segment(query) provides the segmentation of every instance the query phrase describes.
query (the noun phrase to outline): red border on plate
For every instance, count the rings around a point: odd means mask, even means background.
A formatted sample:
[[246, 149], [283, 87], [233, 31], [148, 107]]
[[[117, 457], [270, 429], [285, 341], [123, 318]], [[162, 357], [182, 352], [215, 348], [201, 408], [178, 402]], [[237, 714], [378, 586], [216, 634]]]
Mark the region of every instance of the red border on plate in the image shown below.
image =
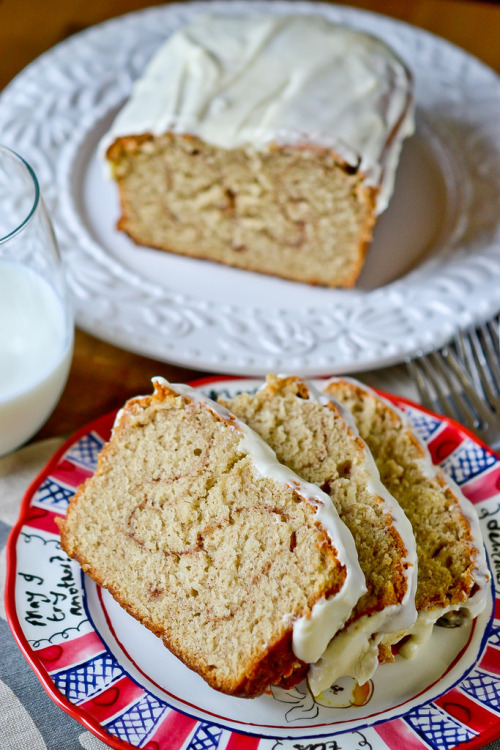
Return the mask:
[[117, 750], [138, 750], [131, 745], [106, 732], [100, 724], [93, 718], [82, 712], [63, 695], [56, 688], [45, 666], [29, 645], [19, 622], [15, 605], [16, 545], [30, 507], [31, 499], [43, 481], [58, 464], [60, 459], [69, 448], [87, 434], [114, 417], [116, 411], [107, 414], [93, 421], [79, 430], [57, 450], [44, 468], [28, 487], [21, 504], [19, 517], [8, 538], [6, 549], [6, 559], [7, 569], [5, 595], [5, 604], [7, 619], [14, 637], [22, 653], [34, 671], [46, 692], [53, 701], [68, 714], [89, 730], [105, 743]]
[[[42, 482], [58, 464], [60, 459], [69, 448], [90, 432], [99, 432], [105, 424], [107, 428], [114, 420], [117, 409], [102, 416], [82, 427], [57, 450], [44, 468], [29, 486], [23, 498], [18, 519], [9, 536], [6, 547], [6, 560], [7, 568], [5, 594], [5, 604], [7, 619], [13, 635], [21, 651], [49, 696], [65, 712], [109, 746], [118, 750], [138, 750], [135, 746], [110, 734], [92, 717], [82, 712], [57, 690], [46, 668], [28, 644], [18, 618], [15, 603], [16, 547], [20, 532], [26, 520], [32, 498]], [[464, 426], [443, 415], [437, 415], [424, 407], [408, 399], [373, 388], [380, 395], [396, 406], [405, 405], [423, 412], [433, 417], [438, 416], [440, 421], [452, 427], [459, 433], [493, 454], [500, 460], [500, 456]], [[478, 750], [484, 746], [486, 742], [496, 739], [500, 734], [500, 724], [487, 730], [481, 735], [466, 743], [455, 746], [461, 750]], [[241, 376], [214, 375], [192, 380], [189, 384], [194, 387], [200, 387], [224, 381], [251, 380], [261, 380], [257, 377], [245, 378]], [[328, 380], [328, 377], [314, 379]], [[249, 738], [253, 735], [242, 735]]]
[[[102, 595], [102, 589], [97, 585], [97, 595], [105, 621], [116, 644], [136, 670], [150, 683], [167, 696], [185, 705], [191, 709], [200, 710], [197, 705], [181, 699], [158, 684], [141, 669], [117, 635]], [[467, 641], [459, 652], [448, 666], [445, 672], [432, 683], [426, 686], [423, 690], [402, 703], [391, 707], [394, 711], [405, 706], [409, 702], [414, 700], [441, 681], [456, 665], [467, 650], [474, 634], [476, 622], [474, 621]], [[230, 731], [244, 732], [246, 727], [262, 727], [272, 729], [281, 729], [285, 731], [287, 727], [277, 725], [255, 724], [251, 722], [238, 722], [242, 725], [241, 729], [229, 728], [218, 722], [232, 722], [236, 720], [202, 709], [204, 713], [214, 717], [218, 726], [222, 726]], [[354, 718], [349, 720], [319, 724], [315, 724], [313, 728], [332, 727], [333, 731], [337, 724], [346, 724], [361, 721], [373, 720], [377, 723], [384, 723], [397, 720], [402, 716], [376, 719], [383, 711], [366, 715], [362, 720]], [[456, 682], [446, 692], [431, 699], [427, 702], [435, 703], [454, 689]], [[309, 726], [296, 724], [293, 728], [307, 730]], [[316, 735], [311, 735], [307, 739], [313, 742]], [[325, 735], [318, 735], [318, 740], [325, 740]], [[184, 712], [183, 710], [171, 706], [172, 710]], [[342, 729], [342, 734], [350, 731]], [[207, 721], [201, 717], [198, 721]], [[266, 736], [267, 740], [271, 736]]]

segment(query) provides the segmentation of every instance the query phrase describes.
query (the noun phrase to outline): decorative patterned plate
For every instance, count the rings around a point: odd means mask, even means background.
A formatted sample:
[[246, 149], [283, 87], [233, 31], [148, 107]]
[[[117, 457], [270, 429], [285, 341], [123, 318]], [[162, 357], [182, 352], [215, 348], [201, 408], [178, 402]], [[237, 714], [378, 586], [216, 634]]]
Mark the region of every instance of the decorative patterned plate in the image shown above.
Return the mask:
[[[399, 658], [394, 664], [381, 666], [372, 680], [362, 687], [345, 677], [315, 700], [304, 683], [289, 691], [273, 688], [272, 693], [249, 701], [219, 694], [171, 655], [158, 639], [119, 607], [109, 594], [83, 575], [78, 564], [68, 558], [60, 547], [56, 518], [63, 515], [76, 486], [95, 470], [98, 451], [109, 436], [114, 417], [113, 413], [95, 421], [72, 438], [58, 452], [28, 490], [18, 522], [9, 540], [6, 602], [9, 621], [20, 648], [54, 701], [112, 747], [179, 750], [385, 750], [468, 747], [477, 748], [500, 733], [500, 599], [490, 600], [486, 611], [472, 624], [453, 629], [435, 628], [429, 647], [412, 663]], [[459, 485], [477, 507], [493, 571], [495, 595], [500, 597], [500, 578], [498, 567], [500, 528], [500, 459], [457, 424], [429, 413], [409, 401], [388, 397], [405, 411], [435, 460]], [[208, 395], [256, 389], [259, 380], [207, 380], [196, 383]]]
[[31, 162], [39, 177], [66, 261], [79, 327], [127, 349], [210, 372], [258, 375], [273, 371], [290, 371], [316, 375], [367, 369], [396, 362], [420, 348], [440, 345], [457, 329], [497, 312], [500, 281], [500, 217], [496, 208], [500, 186], [500, 80], [494, 72], [462, 50], [426, 32], [397, 21], [353, 8], [317, 3], [250, 0], [211, 3], [211, 10], [241, 13], [250, 9], [272, 13], [314, 13], [365, 30], [387, 41], [406, 62], [416, 78], [417, 134], [405, 143], [394, 196], [388, 211], [380, 217], [367, 263], [356, 290], [321, 289], [137, 247], [114, 229], [119, 210], [115, 187], [106, 177], [96, 154], [99, 141], [153, 52], [172, 31], [206, 7], [206, 3], [174, 3], [126, 15], [73, 36], [28, 66], [0, 95], [0, 130], [3, 140]]

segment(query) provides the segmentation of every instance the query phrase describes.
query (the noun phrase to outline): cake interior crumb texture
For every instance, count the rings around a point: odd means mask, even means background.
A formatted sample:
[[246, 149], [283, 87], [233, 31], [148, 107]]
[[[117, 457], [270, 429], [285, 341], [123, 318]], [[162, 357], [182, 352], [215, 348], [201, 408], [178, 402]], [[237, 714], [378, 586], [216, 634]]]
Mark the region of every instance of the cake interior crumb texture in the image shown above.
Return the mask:
[[233, 266], [318, 285], [352, 286], [361, 270], [374, 221], [375, 189], [364, 184], [363, 175], [341, 163], [332, 151], [324, 148], [276, 146], [265, 151], [258, 151], [245, 148], [220, 149], [195, 137], [168, 133], [157, 137], [147, 135], [118, 138], [107, 152], [121, 196], [122, 213], [118, 227], [138, 243], [194, 257], [205, 258]]
[[244, 696], [256, 696], [300, 666], [292, 651], [292, 619], [307, 614], [318, 599], [340, 591], [347, 575], [323, 527], [315, 521], [315, 508], [289, 486], [258, 474], [249, 453], [241, 452], [241, 432], [208, 408], [200, 407], [157, 383], [155, 395], [128, 402], [107, 446], [101, 452], [96, 473], [77, 492], [61, 530], [63, 547], [96, 582], [108, 589], [122, 606], [164, 640], [165, 645], [212, 686], [227, 693]]
[[122, 213], [118, 226], [138, 244], [300, 282], [331, 287], [352, 287], [360, 274], [376, 218], [389, 205], [402, 144], [414, 129], [412, 76], [401, 58], [379, 38], [328, 20], [320, 13], [278, 15], [260, 10], [237, 16], [231, 13], [199, 13], [169, 36], [151, 59], [100, 145], [119, 187]]
[[473, 592], [476, 557], [469, 524], [455, 495], [439, 476], [429, 474], [423, 467], [424, 455], [422, 448], [396, 412], [383, 400], [371, 393], [348, 382], [340, 380], [329, 385], [326, 390], [351, 410], [361, 435], [371, 449], [384, 483], [399, 502], [411, 522], [416, 540], [419, 570], [416, 597], [417, 611], [464, 603]]
[[296, 377], [280, 378], [268, 376], [266, 387], [251, 395], [243, 393], [222, 402], [264, 438], [274, 450], [279, 460], [308, 481], [316, 484], [329, 494], [341, 517], [353, 536], [361, 568], [366, 579], [367, 593], [360, 598], [350, 618], [350, 624], [363, 615], [370, 614], [401, 602], [407, 590], [406, 570], [408, 562], [404, 559], [407, 551], [383, 499], [373, 491], [371, 467], [367, 462], [364, 445], [352, 432], [339, 411], [332, 403], [325, 405], [309, 398], [308, 385]]

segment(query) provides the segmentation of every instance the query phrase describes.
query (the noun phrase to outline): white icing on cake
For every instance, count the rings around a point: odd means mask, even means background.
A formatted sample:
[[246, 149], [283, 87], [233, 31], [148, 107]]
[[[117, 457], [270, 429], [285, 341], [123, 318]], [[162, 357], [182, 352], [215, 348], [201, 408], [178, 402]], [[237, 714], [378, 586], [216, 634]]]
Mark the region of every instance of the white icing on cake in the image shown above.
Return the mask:
[[354, 677], [360, 685], [372, 677], [378, 665], [378, 646], [384, 634], [397, 632], [411, 627], [416, 621], [415, 595], [417, 583], [418, 561], [415, 541], [411, 525], [403, 511], [397, 502], [381, 482], [379, 472], [371, 453], [360, 437], [351, 413], [341, 404], [329, 395], [319, 392], [312, 383], [306, 382], [309, 392], [309, 398], [323, 405], [333, 404], [351, 432], [364, 447], [365, 460], [369, 471], [370, 478], [366, 490], [382, 499], [384, 510], [389, 516], [406, 549], [402, 562], [406, 566], [405, 575], [407, 587], [402, 603], [385, 607], [382, 611], [363, 616], [351, 624], [342, 632], [337, 634], [327, 647], [318, 662], [311, 665], [308, 676], [309, 684], [314, 696], [330, 686], [340, 677], [347, 675]]
[[[316, 696], [331, 686], [339, 678], [346, 675], [354, 677], [359, 685], [363, 684], [371, 678], [379, 665], [378, 648], [383, 636], [387, 621], [387, 614], [385, 610], [369, 615], [363, 616], [347, 627], [332, 640], [319, 661], [309, 667], [308, 680], [312, 694]], [[395, 606], [387, 609], [400, 609]]]
[[476, 511], [472, 503], [468, 500], [454, 481], [432, 462], [432, 458], [426, 445], [416, 435], [406, 414], [387, 399], [365, 384], [352, 377], [330, 378], [325, 387], [331, 382], [348, 382], [383, 402], [400, 420], [422, 451], [422, 456], [419, 462], [420, 469], [429, 479], [438, 478], [445, 486], [449, 488], [457, 500], [461, 512], [469, 524], [473, 548], [476, 552], [473, 575], [477, 590], [464, 602], [446, 607], [434, 607], [420, 611], [413, 626], [409, 629], [401, 628], [402, 632], [397, 638], [383, 637], [383, 642], [389, 645], [397, 642], [404, 636], [409, 636], [398, 652], [406, 658], [414, 658], [430, 638], [435, 623], [442, 617], [451, 612], [462, 612], [471, 618], [477, 617], [485, 608], [487, 601], [491, 576], [488, 568], [480, 526]]
[[152, 382], [170, 389], [197, 405], [202, 403], [221, 419], [228, 423], [242, 435], [239, 447], [242, 453], [250, 455], [256, 471], [261, 477], [268, 477], [289, 486], [316, 508], [316, 519], [326, 532], [336, 550], [337, 558], [346, 571], [346, 578], [344, 584], [339, 592], [326, 598], [323, 597], [314, 604], [309, 615], [292, 620], [293, 635], [292, 642], [295, 656], [305, 662], [310, 663], [317, 661], [337, 631], [342, 628], [360, 597], [366, 592], [365, 579], [358, 562], [358, 556], [351, 533], [341, 520], [330, 497], [315, 485], [306, 482], [291, 470], [279, 463], [274, 452], [263, 439], [221, 405], [213, 401], [200, 392], [184, 384], [172, 384], [160, 377], [155, 377]]
[[366, 183], [380, 188], [377, 200], [377, 214], [386, 208], [391, 194], [402, 141], [414, 130], [411, 76], [401, 60], [382, 42], [364, 33], [334, 24], [319, 16], [303, 15], [278, 16], [269, 13], [243, 16], [202, 14], [173, 34], [151, 60], [129, 99], [101, 143], [102, 153], [118, 137], [148, 133], [160, 135], [168, 131], [194, 135], [215, 146], [227, 149], [242, 147], [264, 150], [272, 143], [324, 146], [333, 150], [344, 162], [366, 174]]

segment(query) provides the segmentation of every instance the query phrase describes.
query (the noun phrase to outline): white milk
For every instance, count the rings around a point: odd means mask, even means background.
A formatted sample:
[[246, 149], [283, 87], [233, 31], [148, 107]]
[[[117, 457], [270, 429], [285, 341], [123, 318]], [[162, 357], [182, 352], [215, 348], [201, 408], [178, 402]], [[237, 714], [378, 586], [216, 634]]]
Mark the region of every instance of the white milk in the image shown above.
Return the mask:
[[66, 381], [71, 361], [73, 337], [72, 329], [68, 335], [64, 308], [55, 291], [43, 278], [28, 268], [7, 260], [0, 260], [0, 456], [19, 446], [31, 437], [44, 423], [57, 403]]

